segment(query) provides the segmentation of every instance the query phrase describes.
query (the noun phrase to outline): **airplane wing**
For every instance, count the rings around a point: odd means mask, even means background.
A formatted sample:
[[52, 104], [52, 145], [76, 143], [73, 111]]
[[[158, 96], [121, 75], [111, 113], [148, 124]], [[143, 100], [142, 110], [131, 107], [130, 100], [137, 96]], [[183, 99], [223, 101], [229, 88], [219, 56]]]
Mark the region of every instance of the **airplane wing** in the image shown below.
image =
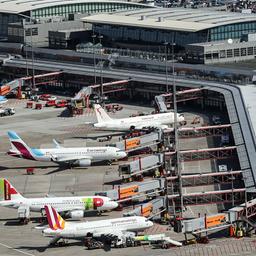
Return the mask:
[[63, 146], [61, 146], [59, 142], [54, 139], [53, 140], [54, 145], [55, 143], [56, 148], [63, 148]]
[[52, 161], [54, 162], [61, 163], [70, 162], [74, 162], [78, 160], [92, 160], [92, 157], [90, 156], [80, 156], [64, 157], [60, 157], [55, 155], [51, 155]]
[[168, 128], [168, 125], [164, 125], [160, 123], [152, 122], [145, 122], [147, 123], [139, 124], [135, 125], [136, 130], [137, 129], [141, 129], [147, 127], [152, 127], [164, 129]]
[[44, 197], [50, 198], [54, 198], [57, 197], [53, 194], [48, 194]]

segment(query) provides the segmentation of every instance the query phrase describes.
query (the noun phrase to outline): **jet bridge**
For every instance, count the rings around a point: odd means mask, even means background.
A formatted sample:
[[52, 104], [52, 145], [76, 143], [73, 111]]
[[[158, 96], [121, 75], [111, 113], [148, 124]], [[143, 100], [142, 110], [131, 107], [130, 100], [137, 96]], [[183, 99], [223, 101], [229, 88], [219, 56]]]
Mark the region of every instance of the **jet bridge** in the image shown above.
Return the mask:
[[[227, 146], [229, 147], [210, 148], [204, 149], [188, 150], [184, 150], [180, 151], [181, 157], [183, 162], [190, 161], [197, 161], [213, 159], [222, 159], [231, 158], [237, 155], [236, 148], [238, 147], [234, 146]], [[171, 151], [173, 152], [165, 152], [165, 157], [166, 159], [170, 159], [175, 156], [175, 152]]]
[[218, 231], [227, 228], [232, 225], [240, 221], [250, 225], [252, 229], [255, 229], [256, 227], [255, 223], [248, 220], [256, 215], [256, 199], [254, 199], [242, 204], [238, 206], [231, 208], [227, 212], [209, 216], [207, 215], [200, 217], [192, 219], [184, 220], [180, 220], [176, 221], [174, 229], [175, 232], [183, 232], [184, 234], [189, 233], [196, 235], [200, 233], [212, 231]]
[[117, 142], [113, 145], [121, 150], [128, 152], [130, 152], [141, 149], [146, 147], [150, 147], [158, 144], [161, 143], [162, 139], [162, 130], [158, 129], [160, 130], [154, 130], [154, 131], [144, 135], [127, 139]]
[[[245, 190], [244, 188], [240, 188], [238, 189], [233, 189], [214, 191], [210, 191], [194, 193], [189, 193], [183, 194], [183, 202], [184, 206], [197, 205], [218, 204], [220, 204], [234, 201], [237, 205], [237, 203], [241, 203], [244, 199]], [[180, 207], [180, 195], [178, 194], [171, 194], [173, 195], [168, 195], [168, 199], [170, 200], [169, 206], [171, 211], [172, 200], [174, 202], [175, 202], [176, 207]]]
[[[189, 89], [176, 92], [176, 96], [177, 102], [182, 102], [194, 100], [198, 99], [203, 97], [203, 89], [201, 88], [191, 88], [193, 89]], [[165, 94], [158, 95], [155, 97], [155, 101], [158, 108], [159, 112], [167, 112], [167, 109], [169, 109], [172, 107], [173, 103], [173, 95], [172, 93], [169, 93]]]
[[228, 210], [231, 222], [245, 218], [249, 218], [255, 216], [256, 216], [256, 199], [253, 199], [236, 207], [234, 207]]
[[163, 165], [163, 154], [159, 153], [155, 154], [144, 157], [136, 157], [133, 161], [123, 164], [119, 165], [119, 174], [123, 179], [127, 179], [135, 176], [139, 176], [145, 173], [146, 172], [152, 171], [153, 169], [157, 169]]
[[[216, 184], [223, 184], [232, 183], [232, 181], [237, 180], [242, 180], [242, 171], [240, 170], [235, 171], [231, 170], [233, 171], [218, 172], [214, 172], [195, 174], [183, 175], [181, 176], [182, 180], [182, 183], [183, 187], [189, 187], [202, 186]], [[166, 177], [167, 183], [168, 181], [168, 186], [172, 187], [172, 185], [177, 185], [179, 181], [177, 176], [168, 176], [170, 177]]]
[[95, 193], [95, 195], [98, 195], [110, 197], [113, 200], [120, 202], [130, 201], [136, 199], [138, 199], [142, 197], [148, 197], [158, 195], [163, 193], [165, 189], [165, 179], [163, 178], [157, 178], [159, 179], [154, 179], [148, 180], [144, 182], [132, 183], [124, 185], [116, 186], [114, 189], [106, 191], [100, 192]]
[[158, 215], [166, 211], [166, 197], [159, 197], [157, 198], [152, 200], [148, 202], [135, 206], [133, 210], [129, 211], [124, 213], [123, 216], [140, 216], [149, 217], [153, 215], [154, 216]]
[[188, 138], [206, 137], [213, 136], [223, 136], [223, 135], [231, 133], [231, 124], [227, 124], [223, 125], [206, 126], [198, 127], [189, 127], [179, 128], [178, 133], [179, 131], [179, 138], [183, 139]]

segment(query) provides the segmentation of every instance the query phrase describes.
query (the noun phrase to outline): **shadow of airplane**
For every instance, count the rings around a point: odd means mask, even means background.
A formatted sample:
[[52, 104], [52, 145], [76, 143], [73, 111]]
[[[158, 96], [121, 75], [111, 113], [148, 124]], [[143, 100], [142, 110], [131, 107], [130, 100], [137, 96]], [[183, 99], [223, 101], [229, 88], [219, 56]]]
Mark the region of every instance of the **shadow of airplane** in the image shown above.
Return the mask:
[[[0, 219], [0, 221], [6, 221], [4, 225], [7, 226], [21, 226], [25, 225], [23, 223], [18, 220], [20, 219], [14, 218], [8, 218], [10, 219], [6, 218], [8, 219]], [[39, 217], [34, 217], [30, 218], [30, 220], [32, 223], [40, 223], [38, 224], [43, 225], [47, 224], [47, 222], [45, 218]]]
[[48, 175], [53, 174], [59, 172], [66, 171], [64, 170], [69, 170], [70, 168], [70, 166], [68, 165], [60, 165], [56, 167], [58, 168], [47, 173], [45, 174]]
[[[30, 168], [32, 167], [26, 166], [10, 167], [0, 166], [0, 171], [5, 170], [14, 169], [23, 170], [27, 170], [25, 169]], [[34, 166], [31, 168], [45, 169], [50, 168], [56, 167], [58, 165], [51, 165], [45, 166], [47, 165], [40, 165], [42, 166], [38, 165], [40, 166]]]
[[15, 247], [14, 249], [20, 250], [24, 250], [33, 251], [35, 250], [39, 252], [44, 252], [48, 249], [53, 248], [65, 247], [76, 246], [81, 246], [81, 241], [74, 241], [72, 242], [64, 243], [60, 242], [56, 244], [52, 245], [40, 246], [23, 246]]

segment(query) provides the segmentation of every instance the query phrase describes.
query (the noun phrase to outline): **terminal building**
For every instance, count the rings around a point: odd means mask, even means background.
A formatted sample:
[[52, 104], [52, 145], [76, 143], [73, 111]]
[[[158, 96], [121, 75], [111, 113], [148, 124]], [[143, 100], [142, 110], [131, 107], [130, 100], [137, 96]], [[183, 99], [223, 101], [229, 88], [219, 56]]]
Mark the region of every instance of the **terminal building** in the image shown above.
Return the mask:
[[[90, 16], [83, 18], [84, 22], [92, 24], [95, 32], [103, 35], [112, 47], [120, 47], [139, 48], [146, 48], [157, 52], [159, 47], [165, 42], [174, 43], [182, 49], [189, 44], [207, 43], [211, 43], [216, 47], [217, 42], [231, 39], [235, 42], [240, 40], [249, 34], [256, 33], [256, 16], [252, 14], [238, 13], [234, 13], [223, 11], [211, 11], [207, 8], [202, 9], [174, 8], [156, 8], [152, 9], [146, 9], [123, 11], [106, 14], [99, 14]], [[256, 46], [254, 41], [250, 40], [250, 47]], [[232, 59], [225, 58], [226, 62]], [[236, 46], [242, 48], [242, 44]], [[241, 57], [241, 54], [235, 57]], [[219, 45], [220, 49], [223, 46]]]
[[[62, 27], [59, 23], [66, 21], [74, 21], [75, 16], [73, 15], [84, 16], [95, 13], [108, 12], [113, 12], [117, 10], [129, 10], [148, 7], [147, 6], [136, 2], [137, 0], [128, 1], [124, 0], [68, 0], [64, 1], [58, 0], [53, 1], [49, 0], [39, 0], [41, 1], [33, 0], [29, 1], [25, 0], [9, 0], [0, 2], [0, 38], [6, 38], [9, 36], [10, 41], [15, 42], [24, 42], [23, 38], [31, 34], [35, 38], [34, 42], [39, 41], [36, 37], [40, 35], [40, 31], [41, 27], [47, 27], [46, 23], [56, 23], [47, 26], [58, 31], [58, 26], [61, 26], [60, 29], [66, 29], [71, 27], [66, 24]], [[77, 30], [83, 26], [75, 24], [77, 25], [73, 28]], [[41, 32], [41, 38], [45, 33], [46, 32]], [[37, 24], [45, 24], [42, 26], [37, 26]], [[28, 24], [29, 20], [32, 25]], [[48, 29], [46, 34], [48, 37]], [[21, 41], [17, 41], [19, 37]], [[26, 22], [22, 21], [26, 19]]]

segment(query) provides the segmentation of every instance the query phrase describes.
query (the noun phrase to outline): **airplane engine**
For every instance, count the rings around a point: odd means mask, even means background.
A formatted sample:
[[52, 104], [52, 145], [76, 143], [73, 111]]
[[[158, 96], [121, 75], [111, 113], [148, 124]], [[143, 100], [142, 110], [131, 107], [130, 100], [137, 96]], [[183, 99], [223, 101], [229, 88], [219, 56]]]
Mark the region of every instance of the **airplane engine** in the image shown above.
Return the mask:
[[89, 159], [83, 159], [81, 160], [77, 160], [75, 163], [75, 165], [82, 167], [87, 167], [91, 165], [91, 160]]
[[124, 235], [126, 238], [134, 238], [135, 237], [135, 233], [133, 232], [125, 232]]
[[70, 211], [69, 214], [68, 214], [70, 218], [75, 219], [79, 219], [84, 217], [84, 211], [82, 210], [73, 210], [75, 211]]

